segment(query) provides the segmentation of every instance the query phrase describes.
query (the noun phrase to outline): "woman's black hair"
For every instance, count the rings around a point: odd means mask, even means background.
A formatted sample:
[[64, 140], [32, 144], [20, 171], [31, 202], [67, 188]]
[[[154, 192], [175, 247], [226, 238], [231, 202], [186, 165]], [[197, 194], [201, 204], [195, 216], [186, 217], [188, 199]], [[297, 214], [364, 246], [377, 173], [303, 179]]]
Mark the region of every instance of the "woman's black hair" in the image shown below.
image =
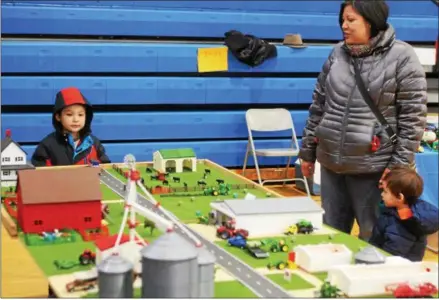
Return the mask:
[[384, 0], [346, 0], [341, 4], [341, 8], [339, 14], [339, 23], [341, 28], [343, 24], [343, 13], [346, 6], [351, 5], [371, 26], [371, 38], [376, 36], [379, 32], [388, 29], [388, 24], [387, 22], [389, 14], [389, 8]]

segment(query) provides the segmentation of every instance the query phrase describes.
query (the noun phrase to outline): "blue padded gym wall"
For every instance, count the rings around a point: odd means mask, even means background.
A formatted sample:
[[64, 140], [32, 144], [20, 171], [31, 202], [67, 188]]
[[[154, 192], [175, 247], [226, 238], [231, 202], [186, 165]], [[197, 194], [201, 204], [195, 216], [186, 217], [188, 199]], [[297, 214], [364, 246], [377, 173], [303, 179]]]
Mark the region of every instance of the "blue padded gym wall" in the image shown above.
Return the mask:
[[[10, 0], [2, 2], [2, 116], [2, 129], [10, 128], [14, 139], [22, 144], [30, 157], [39, 140], [52, 131], [50, 116], [55, 93], [63, 87], [74, 86], [79, 87], [94, 106], [96, 112], [92, 127], [95, 134], [103, 141], [112, 160], [120, 162], [126, 153], [133, 153], [139, 161], [152, 160], [153, 151], [164, 148], [192, 147], [200, 158], [207, 158], [226, 166], [242, 166], [247, 140], [247, 130], [244, 117], [246, 109], [254, 107], [284, 107], [290, 110], [299, 138], [305, 124], [316, 78], [335, 43], [342, 38], [338, 23], [338, 12], [341, 1], [102, 1]], [[223, 46], [224, 33], [233, 29], [277, 43], [278, 56], [254, 68], [238, 62], [229, 52], [229, 71], [225, 73], [197, 74], [197, 48]], [[430, 45], [437, 38], [438, 22], [437, 9], [431, 1], [420, 1], [415, 5], [407, 1], [389, 1], [391, 12], [391, 22], [396, 29], [398, 38], [409, 42]], [[258, 135], [258, 147], [286, 147], [289, 143], [286, 134]], [[303, 49], [294, 49], [279, 45], [286, 33], [300, 33], [309, 46]], [[261, 160], [262, 165], [284, 165], [285, 159], [270, 158]]]

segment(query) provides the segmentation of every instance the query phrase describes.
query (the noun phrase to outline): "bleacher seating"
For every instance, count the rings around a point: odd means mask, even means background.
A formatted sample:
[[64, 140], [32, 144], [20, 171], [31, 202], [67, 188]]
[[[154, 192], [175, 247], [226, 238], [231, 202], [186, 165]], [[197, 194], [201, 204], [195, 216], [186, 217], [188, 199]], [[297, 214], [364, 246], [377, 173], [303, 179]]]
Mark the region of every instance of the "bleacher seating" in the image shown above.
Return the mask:
[[[197, 73], [197, 48], [217, 47], [222, 45], [175, 43], [158, 44], [154, 43], [130, 43], [61, 41], [57, 42], [47, 41], [25, 41], [9, 40], [2, 43], [2, 73], [101, 73], [105, 72], [112, 73], [122, 72], [127, 73], [147, 73], [151, 72], [164, 73], [176, 72], [181, 73]], [[284, 46], [279, 46], [277, 59], [268, 60], [263, 64], [255, 68], [250, 67], [237, 61], [231, 54], [229, 58], [229, 72], [249, 73], [258, 72], [266, 72], [270, 73], [285, 72], [292, 73], [319, 72], [331, 50], [332, 46], [311, 46], [305, 49], [294, 49]]]
[[[223, 38], [226, 31], [233, 29], [251, 33], [262, 38], [280, 39], [291, 30], [301, 33], [305, 39], [324, 40], [337, 40], [342, 38], [338, 23], [339, 1], [316, 2], [312, 1], [277, 2], [275, 6], [271, 1], [260, 4], [255, 1], [248, 7], [246, 1], [192, 1], [188, 4], [183, 1], [101, 1], [66, 1], [70, 4], [69, 9], [57, 5], [35, 6], [34, 0], [24, 4], [20, 1], [8, 1], [2, 7], [2, 32], [9, 34], [59, 34], [82, 35], [133, 36], [147, 36], [209, 38]], [[410, 41], [432, 42], [436, 40], [438, 25], [437, 19], [438, 13], [433, 4], [426, 1], [417, 1], [417, 5], [402, 4], [405, 9], [400, 11], [401, 15], [393, 14], [390, 20], [397, 30], [399, 39]], [[287, 14], [282, 8], [288, 5]], [[48, 3], [53, 1], [37, 1]]]
[[[93, 131], [103, 141], [112, 160], [121, 161], [126, 153], [133, 153], [138, 160], [152, 160], [153, 151], [163, 148], [193, 147], [200, 158], [207, 158], [226, 166], [242, 166], [247, 140], [244, 112], [251, 107], [287, 107], [293, 116], [298, 136], [302, 134], [316, 77], [332, 47], [331, 43], [342, 38], [338, 24], [339, 1], [99, 1], [8, 0], [2, 2], [2, 34], [7, 36], [2, 40], [2, 113], [2, 129], [10, 128], [14, 139], [23, 145], [30, 157], [39, 140], [52, 130], [50, 115], [55, 93], [65, 86], [78, 86], [96, 108]], [[311, 44], [306, 49], [294, 49], [277, 45], [278, 56], [254, 68], [238, 62], [229, 52], [229, 73], [197, 74], [197, 49], [221, 46], [224, 32], [234, 29], [274, 41], [281, 41], [286, 33], [298, 33]], [[411, 42], [430, 44], [437, 39], [438, 17], [437, 9], [432, 1], [419, 1], [416, 5], [402, 1], [389, 1], [392, 23], [396, 29], [398, 38]], [[288, 146], [288, 140], [282, 134], [274, 136], [260, 135], [260, 147], [272, 148]], [[260, 165], [284, 165], [285, 158], [261, 158]]]

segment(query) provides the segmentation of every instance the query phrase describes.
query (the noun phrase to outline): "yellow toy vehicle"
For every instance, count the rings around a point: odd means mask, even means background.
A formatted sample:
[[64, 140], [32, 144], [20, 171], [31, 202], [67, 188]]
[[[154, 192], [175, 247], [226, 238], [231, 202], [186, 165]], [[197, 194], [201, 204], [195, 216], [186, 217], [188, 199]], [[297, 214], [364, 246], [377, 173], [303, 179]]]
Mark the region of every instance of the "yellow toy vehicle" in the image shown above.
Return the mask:
[[296, 225], [292, 225], [288, 227], [284, 233], [286, 235], [293, 235], [297, 234], [298, 230], [298, 227]]
[[280, 270], [284, 270], [286, 267], [286, 263], [283, 261], [279, 261], [275, 263], [271, 263], [271, 262], [267, 264], [267, 268], [270, 270], [276, 270], [276, 269]]

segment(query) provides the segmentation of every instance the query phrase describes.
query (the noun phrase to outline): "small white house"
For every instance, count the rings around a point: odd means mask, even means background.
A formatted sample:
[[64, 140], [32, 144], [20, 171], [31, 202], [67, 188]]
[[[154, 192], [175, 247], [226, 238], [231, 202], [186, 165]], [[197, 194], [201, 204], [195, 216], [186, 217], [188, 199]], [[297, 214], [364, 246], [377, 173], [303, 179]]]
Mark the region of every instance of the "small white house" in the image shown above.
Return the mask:
[[401, 283], [431, 283], [437, 286], [438, 280], [438, 263], [432, 262], [411, 262], [401, 261], [400, 263], [393, 261], [392, 263], [376, 264], [368, 264], [342, 265], [331, 268], [328, 272], [328, 280], [332, 285], [336, 285], [339, 289], [349, 297], [358, 297], [379, 295], [389, 293], [386, 288], [393, 285]]
[[114, 248], [117, 238], [117, 234], [109, 237], [101, 238], [95, 241], [96, 249], [96, 264], [100, 263], [103, 260], [112, 255], [116, 252], [116, 253], [132, 263], [135, 267], [139, 264], [141, 260], [141, 256], [140, 252], [144, 247], [140, 241], [136, 242], [130, 241], [130, 236], [124, 234], [121, 239], [120, 244], [118, 248]]
[[234, 219], [236, 228], [245, 229], [249, 231], [250, 237], [272, 237], [282, 235], [288, 227], [302, 220], [310, 221], [316, 229], [322, 229], [323, 210], [318, 204], [308, 197], [292, 197], [288, 198], [277, 198], [244, 200], [233, 200], [215, 201], [211, 203], [211, 207], [216, 213], [218, 223], [226, 222]]
[[197, 164], [197, 160], [194, 150], [189, 148], [183, 149], [165, 149], [154, 152], [153, 157], [153, 165], [154, 169], [160, 172], [165, 173], [170, 168], [175, 170], [175, 173], [179, 173], [183, 172], [184, 168], [188, 168], [194, 172], [196, 171]]
[[10, 130], [6, 130], [6, 136], [1, 142], [1, 186], [6, 187], [11, 186], [11, 187], [16, 185], [17, 177], [17, 171], [19, 170], [35, 168], [31, 164], [26, 161], [27, 153], [23, 150], [19, 144], [12, 140]]
[[309, 272], [322, 272], [327, 270], [334, 266], [350, 264], [352, 259], [353, 252], [343, 244], [338, 244], [326, 243], [328, 244], [306, 245], [301, 245], [294, 248], [295, 256], [295, 263], [301, 268]]

